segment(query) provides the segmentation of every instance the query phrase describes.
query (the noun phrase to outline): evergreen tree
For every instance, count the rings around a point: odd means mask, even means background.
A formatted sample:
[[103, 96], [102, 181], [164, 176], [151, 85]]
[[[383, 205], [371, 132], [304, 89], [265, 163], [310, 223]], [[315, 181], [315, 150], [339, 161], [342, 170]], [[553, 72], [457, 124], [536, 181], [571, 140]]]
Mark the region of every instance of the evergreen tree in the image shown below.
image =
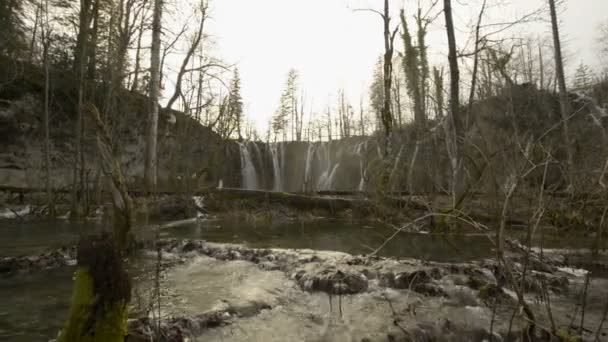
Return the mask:
[[239, 141], [242, 139], [243, 110], [243, 105], [240, 88], [241, 89], [239, 72], [237, 67], [235, 70], [233, 79], [230, 86], [230, 91], [228, 101], [228, 108], [230, 117], [235, 120], [237, 131]]
[[283, 140], [287, 139], [288, 128], [291, 130], [291, 138], [294, 139], [300, 136], [302, 123], [301, 116], [298, 110], [298, 100], [297, 96], [298, 92], [298, 85], [297, 85], [299, 76], [297, 70], [291, 68], [288, 73], [286, 84], [281, 96], [278, 110], [273, 119], [273, 131], [277, 134], [281, 132], [283, 133]]
[[589, 67], [583, 63], [581, 62], [577, 69], [575, 73], [574, 79], [574, 83], [573, 85], [575, 89], [581, 89], [588, 88], [591, 84], [591, 71]]

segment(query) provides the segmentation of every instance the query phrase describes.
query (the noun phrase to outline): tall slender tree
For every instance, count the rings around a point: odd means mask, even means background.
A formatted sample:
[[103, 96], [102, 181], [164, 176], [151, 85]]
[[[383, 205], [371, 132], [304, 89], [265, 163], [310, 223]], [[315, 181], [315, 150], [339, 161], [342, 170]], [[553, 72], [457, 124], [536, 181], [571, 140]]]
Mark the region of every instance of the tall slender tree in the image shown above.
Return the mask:
[[554, 48], [555, 68], [560, 98], [560, 110], [562, 125], [562, 136], [565, 147], [567, 162], [566, 169], [567, 167], [568, 183], [570, 188], [574, 180], [573, 174], [574, 154], [570, 136], [568, 118], [570, 110], [565, 78], [561, 45], [555, 0], [548, 0], [549, 4], [550, 10]]
[[157, 149], [158, 127], [159, 106], [158, 102], [160, 95], [160, 55], [162, 22], [163, 0], [154, 0], [152, 31], [151, 59], [150, 72], [149, 97], [149, 112], [145, 161], [144, 180], [149, 190], [155, 189], [157, 184]]
[[230, 85], [230, 90], [228, 100], [228, 110], [230, 113], [229, 115], [235, 119], [237, 133], [239, 141], [243, 139], [242, 135], [243, 123], [243, 103], [241, 93], [241, 82], [238, 69], [239, 68], [235, 69], [233, 78]]

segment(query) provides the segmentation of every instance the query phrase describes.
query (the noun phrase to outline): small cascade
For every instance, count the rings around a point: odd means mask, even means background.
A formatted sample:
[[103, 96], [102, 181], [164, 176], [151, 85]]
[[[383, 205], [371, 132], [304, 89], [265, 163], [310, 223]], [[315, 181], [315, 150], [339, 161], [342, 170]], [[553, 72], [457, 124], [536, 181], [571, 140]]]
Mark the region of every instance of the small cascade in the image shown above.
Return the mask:
[[305, 173], [303, 187], [302, 191], [306, 192], [309, 190], [309, 186], [311, 179], [311, 172], [314, 153], [314, 143], [310, 142], [309, 142], [308, 146], [306, 159], [305, 164]]
[[335, 164], [331, 171], [332, 172], [324, 172], [321, 176], [318, 183], [318, 190], [323, 191], [328, 191], [333, 189], [333, 180], [335, 176], [340, 164], [338, 163], [336, 164]]
[[276, 191], [281, 191], [282, 187], [281, 176], [281, 167], [279, 163], [279, 158], [278, 143], [275, 143], [270, 145], [270, 150], [272, 158], [273, 168], [274, 183], [273, 190]]
[[361, 178], [360, 182], [358, 186], [358, 191], [361, 192], [365, 191], [365, 184], [367, 177], [367, 168], [364, 168], [363, 166], [363, 162], [361, 162]]
[[197, 219], [202, 218], [206, 218], [207, 216], [207, 209], [204, 202], [205, 198], [204, 196], [194, 196], [192, 198], [194, 202], [197, 213], [196, 217]]
[[367, 168], [365, 165], [365, 160], [364, 151], [367, 150], [368, 140], [356, 144], [354, 150], [355, 155], [358, 155], [359, 161], [360, 181], [358, 187], [358, 191], [363, 192], [365, 189], [365, 184], [367, 177]]
[[258, 176], [258, 180], [262, 180], [261, 184], [257, 184], [260, 188], [264, 187], [265, 172], [264, 167], [263, 156], [258, 145], [259, 144], [254, 141], [250, 141], [250, 144], [253, 145], [254, 151], [256, 155], [259, 169]]
[[258, 189], [257, 180], [257, 176], [255, 167], [252, 160], [251, 155], [246, 145], [239, 143], [240, 153], [241, 168], [242, 182], [241, 187], [245, 189], [249, 189], [253, 190]]

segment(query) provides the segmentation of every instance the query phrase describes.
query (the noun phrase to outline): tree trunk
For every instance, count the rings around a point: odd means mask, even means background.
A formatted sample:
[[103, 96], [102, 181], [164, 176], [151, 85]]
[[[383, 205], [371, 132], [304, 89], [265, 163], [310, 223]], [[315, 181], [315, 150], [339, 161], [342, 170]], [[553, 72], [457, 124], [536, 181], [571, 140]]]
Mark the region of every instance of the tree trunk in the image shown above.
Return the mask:
[[75, 54], [75, 63], [74, 65], [79, 84], [78, 88], [77, 117], [75, 129], [75, 134], [76, 138], [75, 145], [75, 159], [73, 169], [72, 199], [71, 208], [71, 215], [73, 219], [79, 219], [82, 214], [82, 201], [85, 188], [85, 167], [83, 147], [84, 143], [84, 122], [82, 113], [84, 108], [86, 85], [85, 71], [87, 66], [87, 54], [89, 42], [89, 31], [91, 18], [90, 11], [90, 0], [80, 0], [79, 29]]
[[75, 273], [74, 287], [67, 321], [57, 340], [58, 342], [87, 341], [123, 342], [127, 332], [128, 305], [131, 294], [131, 283], [118, 248], [108, 234], [97, 238], [83, 238], [78, 245], [77, 267]]
[[134, 73], [133, 78], [133, 82], [131, 90], [137, 92], [139, 87], [139, 72], [140, 66], [141, 46], [142, 38], [144, 30], [145, 16], [144, 12], [141, 15], [141, 22], [140, 22], [138, 35], [136, 52], [135, 59]]
[[157, 146], [158, 126], [159, 106], [158, 102], [160, 90], [160, 65], [161, 25], [163, 0], [154, 0], [154, 8], [152, 34], [151, 61], [150, 71], [149, 110], [148, 129], [145, 160], [145, 166], [144, 177], [145, 183], [149, 190], [155, 190], [157, 183]]
[[114, 155], [109, 134], [104, 124], [96, 107], [90, 104], [88, 110], [95, 125], [97, 140], [98, 151], [101, 158], [101, 164], [104, 174], [110, 178], [110, 188], [112, 196], [114, 221], [113, 224], [114, 232], [114, 236], [117, 245], [121, 251], [128, 251], [134, 241], [132, 230], [134, 220], [133, 215], [133, 205], [132, 200], [128, 192], [119, 162]]
[[568, 187], [571, 188], [574, 180], [573, 173], [573, 167], [574, 163], [573, 158], [572, 144], [570, 139], [568, 119], [569, 111], [570, 113], [568, 96], [566, 87], [561, 47], [555, 2], [555, 0], [549, 0], [552, 26], [552, 30], [554, 45], [554, 49], [556, 73], [559, 88], [560, 102], [560, 111], [562, 122], [562, 132], [567, 158]]
[[[459, 78], [460, 76], [458, 63], [456, 45], [451, 5], [451, 0], [444, 0], [444, 10], [448, 40], [449, 54], [448, 56], [450, 73], [450, 114], [455, 136], [460, 140], [462, 133], [460, 113], [459, 88]], [[457, 140], [457, 144], [461, 143]]]
[[484, 0], [483, 4], [478, 17], [475, 34], [474, 57], [472, 74], [471, 79], [471, 86], [468, 103], [468, 116], [472, 115], [472, 110], [474, 97], [476, 89], [478, 69], [479, 62], [480, 44], [480, 33], [481, 25], [487, 1], [488, 0]]
[[450, 114], [449, 121], [451, 127], [446, 126], [447, 137], [446, 141], [451, 162], [452, 174], [452, 186], [453, 208], [457, 207], [461, 201], [464, 194], [464, 179], [462, 169], [462, 158], [460, 154], [459, 146], [463, 143], [464, 134], [460, 116], [459, 85], [459, 70], [453, 21], [452, 15], [451, 0], [444, 0], [444, 10], [449, 51], [448, 57], [450, 73]]
[[391, 139], [393, 123], [393, 117], [391, 111], [391, 101], [392, 75], [393, 67], [392, 62], [394, 47], [393, 43], [397, 29], [391, 35], [390, 26], [390, 21], [389, 0], [384, 0], [384, 7], [383, 21], [384, 31], [384, 42], [385, 48], [383, 68], [383, 88], [384, 95], [383, 102], [383, 106], [381, 114], [381, 119], [384, 127], [385, 139], [384, 158], [387, 160], [391, 153]]
[[92, 15], [93, 27], [91, 33], [91, 40], [89, 52], [89, 56], [88, 73], [87, 77], [90, 82], [95, 82], [95, 77], [97, 61], [97, 46], [99, 27], [99, 14], [100, 0], [95, 0], [92, 11]]
[[48, 0], [46, 1], [45, 12], [46, 24], [44, 29], [40, 28], [43, 33], [42, 37], [43, 51], [43, 56], [45, 77], [44, 100], [44, 132], [45, 136], [44, 143], [44, 158], [45, 180], [45, 187], [47, 195], [47, 203], [49, 210], [49, 217], [54, 218], [56, 215], [54, 200], [54, 195], [51, 184], [51, 173], [50, 169], [51, 165], [50, 150], [49, 112], [49, 106], [50, 98], [49, 94], [50, 90], [50, 69], [49, 52], [50, 44], [48, 16]]

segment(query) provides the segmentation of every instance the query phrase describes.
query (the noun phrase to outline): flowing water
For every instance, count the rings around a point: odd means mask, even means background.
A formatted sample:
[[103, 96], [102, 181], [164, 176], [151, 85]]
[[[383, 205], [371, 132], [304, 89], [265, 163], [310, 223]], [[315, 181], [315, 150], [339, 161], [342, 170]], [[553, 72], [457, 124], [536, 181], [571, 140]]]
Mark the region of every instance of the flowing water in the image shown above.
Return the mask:
[[28, 342], [33, 341], [46, 341], [55, 337], [62, 325], [67, 315], [72, 288], [72, 266], [54, 270], [35, 272], [7, 277], [0, 277], [0, 341]]
[[243, 188], [253, 190], [258, 189], [257, 175], [255, 167], [252, 159], [251, 154], [248, 149], [246, 144], [239, 143], [241, 164], [242, 184]]
[[[163, 309], [170, 315], [195, 314], [222, 305], [224, 300], [245, 301], [257, 298], [274, 298], [278, 296], [291, 296], [301, 303], [293, 310], [286, 306], [273, 314], [283, 315], [275, 319], [292, 320], [300, 315], [307, 315], [307, 310], [323, 312], [327, 310], [326, 298], [320, 295], [308, 295], [295, 290], [291, 281], [282, 273], [262, 271], [243, 262], [223, 262], [204, 257], [170, 271], [164, 284], [170, 292]], [[252, 247], [304, 248], [341, 251], [356, 254], [365, 254], [381, 245], [383, 241], [395, 231], [391, 228], [372, 224], [366, 225], [334, 220], [326, 220], [303, 223], [292, 222], [269, 225], [254, 225], [241, 222], [202, 220], [199, 224], [169, 229], [162, 232], [163, 237], [203, 239], [216, 242], [243, 243]], [[71, 292], [73, 267], [0, 277], [0, 340], [15, 341], [46, 341], [55, 337], [67, 314]], [[486, 235], [466, 235], [444, 236], [429, 234], [400, 233], [379, 252], [383, 256], [410, 257], [438, 261], [464, 261], [492, 256], [492, 244]], [[0, 257], [10, 255], [39, 253], [46, 249], [74, 242], [80, 234], [97, 231], [100, 227], [90, 224], [82, 225], [59, 221], [34, 222], [10, 221], [0, 221]], [[578, 245], [589, 244], [588, 240], [555, 238], [548, 237], [544, 247], [564, 247], [574, 244]], [[222, 338], [210, 331], [208, 338], [213, 340]], [[316, 329], [301, 333], [310, 334]], [[180, 294], [171, 296], [172, 292]]]

